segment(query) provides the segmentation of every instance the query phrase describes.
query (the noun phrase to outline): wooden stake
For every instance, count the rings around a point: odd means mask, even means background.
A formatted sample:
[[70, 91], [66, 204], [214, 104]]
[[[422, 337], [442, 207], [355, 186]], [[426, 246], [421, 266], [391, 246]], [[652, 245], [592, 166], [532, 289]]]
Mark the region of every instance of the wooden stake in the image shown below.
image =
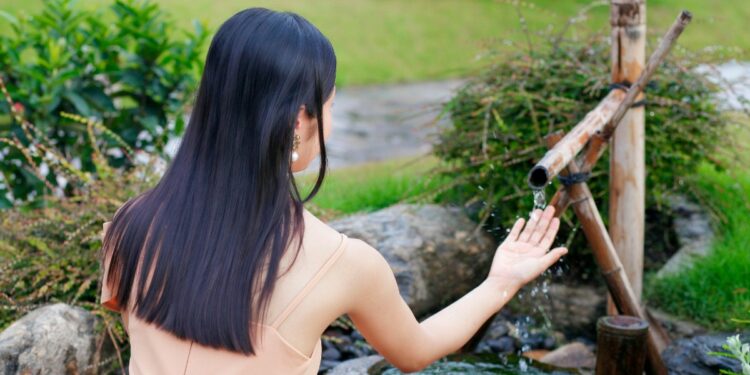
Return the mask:
[[[609, 193], [609, 233], [637, 301], [641, 301], [645, 215], [645, 119], [644, 106], [639, 106], [628, 110], [621, 122], [615, 130], [611, 143]], [[612, 47], [612, 83], [634, 83], [642, 73], [645, 62], [646, 30], [646, 7], [645, 0], [612, 0], [611, 5]], [[611, 295], [608, 299], [608, 311], [610, 315], [618, 314]], [[639, 93], [639, 99], [643, 99], [643, 94]]]

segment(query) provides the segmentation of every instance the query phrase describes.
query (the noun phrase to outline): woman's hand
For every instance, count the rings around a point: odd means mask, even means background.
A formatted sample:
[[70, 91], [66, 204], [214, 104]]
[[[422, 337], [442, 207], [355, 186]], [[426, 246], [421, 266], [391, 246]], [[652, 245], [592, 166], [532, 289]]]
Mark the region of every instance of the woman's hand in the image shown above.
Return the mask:
[[553, 242], [559, 227], [560, 220], [554, 217], [554, 206], [548, 206], [544, 211], [537, 209], [532, 212], [530, 219], [525, 227], [523, 218], [518, 219], [511, 230], [508, 236], [496, 251], [487, 280], [505, 290], [509, 289], [516, 291], [524, 285], [537, 277], [568, 251], [565, 247], [559, 247], [547, 252]]

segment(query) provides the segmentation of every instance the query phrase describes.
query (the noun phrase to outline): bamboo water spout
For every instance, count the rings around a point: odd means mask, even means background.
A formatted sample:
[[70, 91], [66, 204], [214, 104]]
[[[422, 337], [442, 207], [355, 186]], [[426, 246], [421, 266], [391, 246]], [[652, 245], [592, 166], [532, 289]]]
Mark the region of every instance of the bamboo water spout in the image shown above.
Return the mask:
[[[605, 141], [609, 139], [617, 126], [643, 89], [689, 22], [692, 18], [692, 14], [687, 11], [682, 11], [663, 38], [659, 46], [650, 57], [646, 66], [636, 82], [624, 93], [620, 90], [613, 90], [590, 112], [554, 147], [547, 152], [543, 157], [530, 171], [528, 177], [528, 183], [531, 188], [536, 189], [542, 188], [568, 165], [596, 133], [600, 135]], [[582, 172], [588, 172], [604, 150], [602, 146], [597, 154], [588, 160]]]
[[[530, 172], [528, 178], [529, 185], [536, 190], [543, 187], [555, 176], [560, 175], [587, 174], [592, 169], [614, 131], [681, 33], [693, 17], [689, 12], [683, 11], [678, 17], [650, 58], [647, 65], [633, 85], [625, 93], [616, 90], [609, 93], [606, 98], [564, 137], [559, 133], [550, 134], [546, 139], [549, 150]], [[647, 372], [651, 374], [666, 375], [667, 371], [660, 354], [669, 342], [669, 337], [657, 321], [650, 319], [648, 312], [640, 306], [638, 296], [626, 274], [614, 244], [601, 218], [585, 179], [572, 179], [568, 178], [549, 203], [556, 206], [556, 215], [561, 214], [569, 203], [581, 223], [587, 239], [592, 248], [595, 260], [603, 275], [617, 311], [652, 322], [647, 334], [646, 346], [647, 356]], [[579, 162], [576, 156], [587, 143], [588, 149]]]

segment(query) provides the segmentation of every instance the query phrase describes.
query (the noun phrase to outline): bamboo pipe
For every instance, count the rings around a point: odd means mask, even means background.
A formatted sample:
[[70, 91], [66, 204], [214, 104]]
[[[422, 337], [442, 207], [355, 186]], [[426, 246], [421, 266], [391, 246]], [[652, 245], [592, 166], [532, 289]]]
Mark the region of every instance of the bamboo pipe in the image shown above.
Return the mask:
[[[649, 58], [647, 65], [638, 79], [624, 95], [621, 90], [613, 90], [580, 122], [554, 147], [548, 151], [543, 157], [531, 170], [528, 176], [528, 183], [531, 188], [536, 189], [542, 188], [566, 166], [572, 161], [593, 135], [599, 134], [605, 142], [609, 139], [622, 118], [641, 92], [682, 32], [692, 18], [692, 13], [683, 10], [672, 25], [653, 54]], [[583, 170], [588, 173], [603, 152], [605, 147], [601, 147], [597, 155], [588, 157]], [[621, 93], [613, 98], [613, 93]], [[616, 108], [610, 107], [616, 104]]]
[[550, 149], [536, 165], [531, 170], [528, 177], [528, 184], [535, 189], [542, 188], [567, 165], [572, 161], [593, 135], [601, 131], [613, 117], [617, 109], [626, 97], [625, 93], [620, 90], [613, 90], [572, 129], [554, 148]]
[[[596, 262], [603, 275], [609, 291], [621, 314], [634, 316], [647, 321], [649, 316], [640, 308], [637, 297], [631, 287], [628, 279], [599, 213], [590, 190], [585, 182], [580, 182], [566, 188], [570, 203], [582, 225], [584, 233], [591, 247]], [[648, 332], [647, 349], [648, 354], [647, 361], [649, 374], [667, 375], [667, 371], [660, 354], [666, 346], [665, 338], [660, 335], [658, 329], [650, 328]], [[547, 137], [548, 146], [553, 149], [556, 141], [560, 141], [561, 133], [554, 133]], [[569, 164], [566, 171], [560, 173], [576, 173], [580, 171], [577, 164], [574, 162]]]

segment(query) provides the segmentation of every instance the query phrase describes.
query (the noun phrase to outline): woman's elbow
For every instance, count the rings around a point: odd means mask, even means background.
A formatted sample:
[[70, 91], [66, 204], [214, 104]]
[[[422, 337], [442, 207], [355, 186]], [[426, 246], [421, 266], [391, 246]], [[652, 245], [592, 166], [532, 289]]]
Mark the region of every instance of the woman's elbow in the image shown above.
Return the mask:
[[408, 362], [400, 363], [396, 366], [401, 372], [406, 373], [411, 373], [420, 371], [427, 367], [431, 363], [427, 363], [419, 359], [414, 359]]

